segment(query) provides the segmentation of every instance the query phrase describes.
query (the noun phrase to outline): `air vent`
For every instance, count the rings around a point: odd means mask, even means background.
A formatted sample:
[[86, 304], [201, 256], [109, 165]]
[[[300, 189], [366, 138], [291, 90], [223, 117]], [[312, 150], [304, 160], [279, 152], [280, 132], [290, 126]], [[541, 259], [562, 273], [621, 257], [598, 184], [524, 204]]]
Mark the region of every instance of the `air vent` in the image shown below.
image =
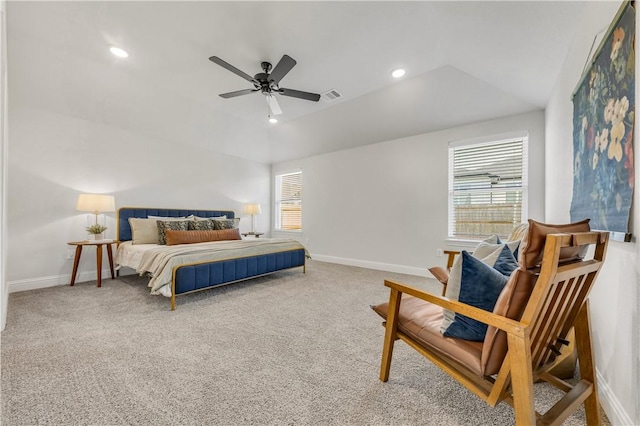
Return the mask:
[[331, 102], [335, 100], [343, 97], [341, 93], [334, 89], [325, 92], [321, 94], [322, 99], [323, 99], [327, 102]]

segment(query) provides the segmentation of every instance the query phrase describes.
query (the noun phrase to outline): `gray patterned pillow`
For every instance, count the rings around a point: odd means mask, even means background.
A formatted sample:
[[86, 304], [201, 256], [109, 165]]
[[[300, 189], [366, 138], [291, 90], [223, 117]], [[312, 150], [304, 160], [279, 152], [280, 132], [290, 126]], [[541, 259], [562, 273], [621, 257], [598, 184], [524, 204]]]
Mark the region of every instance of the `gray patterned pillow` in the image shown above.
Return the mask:
[[189, 230], [215, 230], [214, 220], [205, 219], [207, 220], [199, 219], [201, 220], [191, 221], [189, 223]]
[[216, 219], [212, 220], [214, 227], [215, 230], [233, 229], [238, 228], [239, 222], [239, 218], [235, 218], [233, 219], [228, 219], [220, 220]]
[[166, 229], [180, 231], [185, 231], [189, 229], [189, 223], [193, 221], [188, 220], [182, 221], [165, 221], [157, 220], [158, 236], [158, 244], [165, 245], [166, 243], [166, 238], [165, 231]]

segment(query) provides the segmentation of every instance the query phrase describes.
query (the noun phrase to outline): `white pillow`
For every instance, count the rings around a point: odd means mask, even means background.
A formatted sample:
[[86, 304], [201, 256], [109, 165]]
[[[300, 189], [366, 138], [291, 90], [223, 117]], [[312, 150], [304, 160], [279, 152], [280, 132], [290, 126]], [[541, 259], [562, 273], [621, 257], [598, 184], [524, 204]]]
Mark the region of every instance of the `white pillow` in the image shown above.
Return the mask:
[[513, 254], [519, 246], [521, 240], [517, 240], [513, 241], [506, 242], [499, 244], [490, 244], [484, 241], [480, 242], [473, 252], [473, 256], [477, 258], [482, 258], [494, 252], [498, 248], [502, 248], [505, 244]]
[[486, 238], [481, 241], [481, 243], [496, 244], [497, 244], [499, 239], [498, 235], [494, 234]]
[[128, 220], [130, 225], [133, 245], [140, 244], [158, 244], [159, 241], [157, 224], [157, 220], [148, 218], [129, 218]]
[[148, 215], [147, 217], [148, 219], [166, 221], [171, 221], [188, 220], [193, 218], [191, 217], [168, 217], [156, 216]]
[[222, 216], [212, 217], [205, 218], [207, 217], [190, 216], [189, 219], [193, 219], [196, 221], [216, 220], [222, 220], [227, 219], [227, 216], [225, 215]]

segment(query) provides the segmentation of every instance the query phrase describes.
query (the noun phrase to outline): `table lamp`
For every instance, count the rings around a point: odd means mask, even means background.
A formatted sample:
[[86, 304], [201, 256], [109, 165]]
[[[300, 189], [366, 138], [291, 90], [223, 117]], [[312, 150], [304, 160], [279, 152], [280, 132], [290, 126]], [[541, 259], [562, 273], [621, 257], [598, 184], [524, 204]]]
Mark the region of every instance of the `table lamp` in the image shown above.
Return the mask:
[[110, 195], [96, 194], [79, 194], [77, 202], [77, 211], [93, 212], [95, 216], [95, 224], [98, 225], [98, 215], [102, 212], [115, 212], [115, 203], [114, 196]]
[[256, 215], [261, 214], [261, 205], [259, 204], [247, 204], [243, 206], [243, 214], [246, 215], [250, 215], [251, 217], [251, 234], [255, 234], [256, 222]]

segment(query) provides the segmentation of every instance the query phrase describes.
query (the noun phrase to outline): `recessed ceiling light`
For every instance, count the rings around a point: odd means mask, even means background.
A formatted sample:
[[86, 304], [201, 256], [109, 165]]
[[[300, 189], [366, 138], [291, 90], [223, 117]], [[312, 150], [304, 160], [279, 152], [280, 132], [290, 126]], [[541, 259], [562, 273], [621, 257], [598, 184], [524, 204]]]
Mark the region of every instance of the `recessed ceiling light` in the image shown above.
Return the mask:
[[276, 118], [272, 117], [270, 117], [269, 120], [270, 123], [274, 124], [278, 122], [278, 120]]
[[114, 55], [123, 58], [125, 58], [129, 56], [127, 52], [124, 50], [120, 48], [116, 47], [110, 47], [110, 52]]
[[405, 70], [403, 69], [397, 69], [392, 72], [392, 76], [395, 78], [399, 78], [405, 75]]

